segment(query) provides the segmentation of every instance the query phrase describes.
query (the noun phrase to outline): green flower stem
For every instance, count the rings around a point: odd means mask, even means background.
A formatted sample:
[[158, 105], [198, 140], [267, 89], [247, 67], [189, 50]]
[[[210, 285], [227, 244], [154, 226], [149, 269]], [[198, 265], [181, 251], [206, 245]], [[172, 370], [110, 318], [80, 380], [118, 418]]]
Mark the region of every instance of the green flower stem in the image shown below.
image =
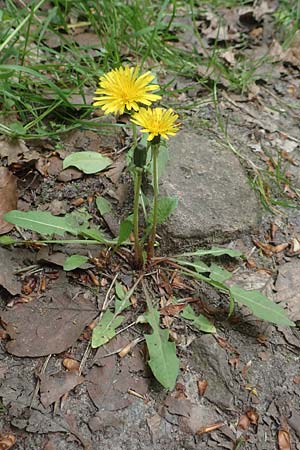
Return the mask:
[[142, 268], [143, 262], [142, 250], [139, 238], [139, 201], [140, 193], [142, 178], [142, 170], [139, 168], [134, 168], [134, 199], [133, 224], [134, 238], [135, 260], [135, 264], [136, 268]]
[[153, 180], [153, 188], [154, 192], [153, 203], [153, 221], [148, 243], [147, 257], [149, 261], [154, 255], [154, 245], [155, 241], [157, 224], [158, 202], [159, 189], [158, 186], [158, 168], [157, 161], [159, 150], [159, 143], [155, 143], [151, 145], [152, 154], [153, 172], [152, 176]]

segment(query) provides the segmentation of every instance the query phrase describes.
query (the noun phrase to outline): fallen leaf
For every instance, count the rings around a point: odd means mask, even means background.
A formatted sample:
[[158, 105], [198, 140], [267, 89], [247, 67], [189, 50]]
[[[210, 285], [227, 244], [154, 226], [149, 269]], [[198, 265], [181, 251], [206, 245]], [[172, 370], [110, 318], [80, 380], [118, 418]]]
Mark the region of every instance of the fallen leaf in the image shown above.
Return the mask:
[[114, 161], [110, 168], [105, 172], [105, 176], [108, 178], [115, 184], [119, 181], [121, 175], [126, 165], [125, 157], [121, 154], [116, 161]]
[[253, 408], [249, 408], [251, 409], [247, 410], [246, 414], [249, 420], [252, 425], [257, 425], [258, 423], [259, 415], [255, 409]]
[[8, 250], [0, 247], [0, 285], [4, 287], [11, 295], [16, 295], [21, 293], [21, 283], [19, 279], [14, 274], [20, 267], [24, 258], [28, 257], [28, 251], [18, 248], [12, 250]]
[[188, 399], [184, 398], [180, 399], [176, 398], [171, 395], [168, 395], [164, 403], [166, 407], [167, 405], [168, 411], [169, 413], [177, 415], [187, 417], [187, 419], [190, 415], [191, 408], [192, 406], [192, 402]]
[[99, 37], [96, 33], [88, 32], [84, 32], [78, 34], [73, 37], [74, 41], [81, 47], [87, 46], [89, 47], [93, 47], [97, 49], [101, 46], [101, 43]]
[[6, 433], [4, 434], [0, 433], [0, 450], [9, 450], [16, 442], [16, 437], [11, 433]]
[[0, 167], [0, 234], [4, 234], [7, 233], [13, 229], [14, 225], [5, 221], [2, 217], [5, 213], [17, 208], [17, 185], [15, 176], [5, 167]]
[[249, 428], [250, 422], [249, 417], [248, 419], [247, 415], [242, 415], [239, 419], [237, 426], [237, 428], [244, 430], [247, 430]]
[[140, 338], [137, 338], [133, 340], [124, 347], [122, 349], [118, 354], [120, 358], [123, 358], [128, 355], [127, 354], [131, 352], [132, 350], [137, 344], [140, 340]]
[[170, 304], [160, 309], [160, 313], [161, 315], [174, 316], [178, 314], [180, 312], [185, 308], [186, 304]]
[[263, 253], [267, 255], [267, 256], [271, 256], [274, 254], [280, 253], [281, 252], [286, 249], [289, 245], [289, 243], [284, 243], [277, 245], [276, 245], [265, 243], [260, 242], [254, 239], [253, 240], [254, 244], [263, 251]]
[[[127, 394], [129, 389], [136, 391], [139, 394], [143, 395], [147, 393], [148, 389], [149, 380], [141, 375], [137, 378], [133, 372], [135, 372], [134, 366], [136, 359], [140, 357], [138, 351], [135, 355], [129, 356], [118, 361], [118, 355], [114, 354], [127, 344], [125, 337], [117, 336], [106, 345], [99, 348], [94, 359], [93, 363], [101, 366], [99, 367], [93, 367], [89, 372], [86, 378], [88, 393], [95, 406], [106, 411], [114, 411], [126, 408], [134, 401], [135, 397]], [[138, 363], [137, 370], [141, 368], [145, 370], [144, 362], [141, 367]], [[105, 355], [112, 353], [114, 355], [107, 356]]]
[[[209, 408], [203, 405], [199, 405], [193, 404], [190, 400], [186, 399], [179, 400], [169, 395], [165, 401], [166, 408], [164, 414], [166, 420], [170, 421], [168, 417], [171, 415], [170, 419], [173, 421], [172, 416], [177, 416], [178, 423], [180, 430], [186, 433], [196, 434], [200, 431], [200, 434], [204, 432], [203, 430], [215, 425], [219, 417], [212, 408]], [[206, 425], [211, 423], [214, 425]]]
[[72, 371], [78, 371], [80, 367], [80, 365], [79, 361], [76, 360], [71, 358], [64, 358], [63, 363], [63, 365], [67, 370]]
[[66, 257], [65, 253], [59, 252], [52, 252], [48, 245], [47, 247], [43, 247], [38, 251], [37, 256], [37, 262], [40, 264], [48, 264], [48, 263], [63, 267]]
[[14, 355], [24, 357], [35, 357], [61, 353], [74, 344], [81, 334], [85, 327], [98, 315], [98, 310], [93, 308], [93, 304], [81, 295], [73, 299], [68, 292], [53, 289], [51, 296], [51, 291], [47, 291], [48, 298], [43, 297], [35, 300], [27, 304], [18, 304], [9, 310], [0, 312], [1, 318], [11, 339], [6, 346], [7, 351]]
[[40, 375], [40, 395], [42, 403], [46, 408], [61, 398], [65, 394], [84, 381], [84, 377], [80, 376], [76, 373], [72, 372], [61, 372], [51, 375]]
[[204, 396], [206, 390], [208, 386], [208, 384], [207, 380], [198, 380], [197, 382], [198, 392], [201, 397]]
[[221, 54], [222, 59], [223, 59], [231, 65], [234, 66], [236, 61], [235, 60], [235, 55], [232, 50], [228, 50], [222, 53]]
[[278, 432], [278, 437], [277, 435], [278, 440], [278, 444], [279, 450], [292, 450], [289, 432], [286, 419], [283, 416], [281, 419], [281, 426]]
[[202, 427], [198, 430], [196, 434], [199, 435], [205, 434], [206, 433], [210, 433], [224, 426], [225, 425], [224, 422], [219, 422], [203, 427]]
[[25, 153], [26, 155], [29, 151], [28, 147], [25, 144], [23, 140], [13, 139], [9, 140], [5, 139], [1, 139], [0, 142], [0, 157], [3, 158], [7, 158], [7, 162], [9, 166], [10, 165], [20, 160]]

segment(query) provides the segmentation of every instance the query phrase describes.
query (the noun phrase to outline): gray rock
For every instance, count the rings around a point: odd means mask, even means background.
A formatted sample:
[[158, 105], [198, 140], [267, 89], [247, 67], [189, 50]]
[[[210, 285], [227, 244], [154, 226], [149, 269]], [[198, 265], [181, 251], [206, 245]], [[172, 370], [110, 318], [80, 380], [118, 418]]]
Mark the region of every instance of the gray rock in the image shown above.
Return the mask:
[[234, 390], [232, 386], [232, 378], [228, 364], [228, 358], [226, 352], [218, 344], [212, 335], [202, 335], [191, 344], [192, 355], [191, 364], [196, 371], [198, 371], [202, 379], [205, 379], [208, 383], [208, 387], [205, 393], [205, 398], [221, 408], [232, 408], [234, 399]]
[[162, 195], [175, 196], [179, 199], [179, 204], [177, 209], [162, 229], [163, 241], [162, 246], [172, 248], [172, 243], [181, 247], [189, 247], [191, 243], [218, 241], [223, 242], [245, 232], [252, 230], [259, 224], [259, 203], [238, 160], [230, 150], [222, 146], [216, 141], [209, 137], [199, 135], [192, 131], [182, 131], [175, 138], [171, 139], [169, 145], [170, 159], [161, 180], [160, 191]]

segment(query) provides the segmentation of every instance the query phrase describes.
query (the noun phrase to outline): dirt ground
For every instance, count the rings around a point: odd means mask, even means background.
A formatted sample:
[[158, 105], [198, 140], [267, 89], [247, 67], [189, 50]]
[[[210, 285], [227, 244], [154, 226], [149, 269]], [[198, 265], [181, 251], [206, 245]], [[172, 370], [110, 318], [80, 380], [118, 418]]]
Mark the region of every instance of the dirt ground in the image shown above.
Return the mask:
[[[14, 441], [13, 450], [130, 450], [197, 450], [300, 450], [300, 327], [283, 328], [259, 321], [245, 309], [239, 308], [228, 319], [228, 300], [221, 294], [196, 281], [187, 280], [178, 273], [171, 274], [162, 265], [147, 276], [149, 288], [161, 304], [172, 295], [178, 298], [193, 298], [195, 311], [203, 313], [213, 321], [217, 329], [216, 334], [200, 334], [177, 317], [164, 317], [164, 325], [171, 328], [180, 359], [180, 375], [174, 390], [168, 393], [154, 380], [146, 363], [147, 356], [142, 334], [145, 325], [135, 323], [136, 318], [146, 310], [142, 292], [138, 287], [120, 334], [108, 344], [94, 351], [90, 347], [91, 330], [115, 277], [129, 290], [138, 276], [132, 269], [126, 248], [115, 253], [102, 246], [61, 246], [53, 244], [46, 247], [33, 245], [0, 248], [0, 426], [3, 450], [7, 450]], [[177, 104], [195, 102], [183, 119], [183, 125], [202, 133], [209, 132], [236, 152], [263, 204], [261, 224], [256, 232], [222, 244], [241, 250], [248, 258], [244, 260], [223, 259], [224, 267], [234, 272], [233, 280], [242, 286], [261, 290], [270, 297], [287, 305], [291, 319], [300, 323], [300, 260], [299, 169], [300, 165], [299, 114], [300, 101], [299, 48], [296, 44], [289, 53], [280, 47], [268, 16], [248, 24], [251, 40], [246, 50], [253, 59], [267, 51], [274, 59], [265, 61], [252, 84], [241, 94], [231, 92], [226, 80], [221, 78], [217, 106], [208, 90], [195, 81], [178, 78], [172, 85], [187, 88]], [[125, 169], [125, 149], [130, 139], [124, 131], [102, 135], [94, 131], [77, 130], [63, 136], [59, 149], [50, 139], [21, 143], [15, 152], [2, 157], [3, 166], [8, 166], [18, 179], [18, 209], [51, 211], [55, 216], [78, 210], [83, 221], [88, 213], [95, 225], [100, 225], [112, 236], [116, 234], [120, 216], [132, 206], [132, 186]], [[62, 170], [62, 159], [71, 152], [89, 148], [109, 156], [115, 161], [113, 167], [104, 173], [88, 176], [75, 169]], [[62, 268], [65, 257], [74, 253], [90, 256], [90, 262], [82, 269], [66, 272]], [[114, 211], [99, 219], [94, 197], [99, 194], [111, 199]], [[34, 234], [17, 228], [11, 235], [23, 239], [36, 238]], [[131, 351], [121, 358], [119, 352], [134, 341]], [[190, 45], [188, 37], [183, 34], [179, 43]], [[204, 22], [208, 30], [207, 17], [198, 23], [200, 32]], [[232, 61], [232, 55], [226, 54], [227, 61]]]

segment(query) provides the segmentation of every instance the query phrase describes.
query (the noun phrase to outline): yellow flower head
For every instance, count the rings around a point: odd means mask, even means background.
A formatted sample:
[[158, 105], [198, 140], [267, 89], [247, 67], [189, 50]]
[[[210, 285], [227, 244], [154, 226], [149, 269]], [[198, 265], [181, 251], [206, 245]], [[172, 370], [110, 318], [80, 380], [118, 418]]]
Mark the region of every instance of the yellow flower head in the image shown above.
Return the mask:
[[161, 99], [161, 96], [150, 92], [159, 89], [159, 85], [149, 84], [153, 81], [154, 77], [149, 71], [142, 75], [139, 75], [139, 68], [130, 68], [126, 66], [112, 70], [99, 78], [99, 86], [96, 92], [97, 97], [94, 98], [93, 106], [99, 106], [104, 110], [106, 114], [112, 113], [116, 114], [118, 113], [123, 114], [125, 109], [137, 111], [139, 110], [139, 104], [143, 104], [148, 106], [155, 101]]
[[143, 127], [144, 128], [140, 131], [149, 133], [147, 140], [150, 141], [154, 139], [154, 137], [159, 136], [168, 139], [168, 135], [173, 136], [177, 133], [180, 125], [179, 123], [175, 123], [178, 118], [178, 115], [174, 113], [172, 109], [155, 108], [151, 109], [141, 108], [138, 112], [134, 113], [132, 117], [132, 122]]

